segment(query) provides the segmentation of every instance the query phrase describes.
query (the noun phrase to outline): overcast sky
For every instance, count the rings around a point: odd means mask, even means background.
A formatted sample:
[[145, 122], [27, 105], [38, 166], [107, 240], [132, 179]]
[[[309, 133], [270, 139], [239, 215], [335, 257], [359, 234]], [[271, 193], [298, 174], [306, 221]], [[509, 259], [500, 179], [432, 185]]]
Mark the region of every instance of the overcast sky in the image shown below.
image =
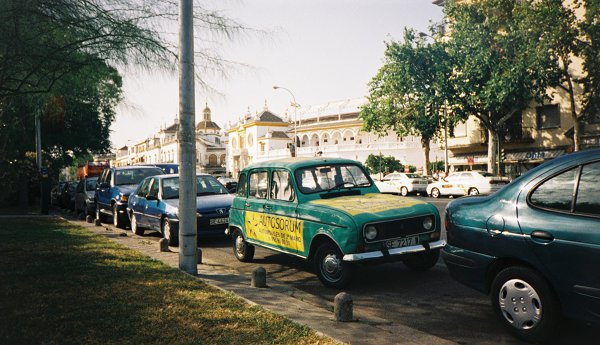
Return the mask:
[[[292, 98], [286, 91], [272, 89], [273, 84], [283, 86], [291, 90], [300, 106], [305, 106], [366, 96], [368, 89], [367, 84], [381, 66], [386, 41], [401, 39], [405, 26], [424, 32], [432, 22], [441, 22], [443, 10], [428, 0], [304, 0], [288, 1], [276, 0], [216, 1], [209, 1], [211, 7], [221, 10], [223, 14], [251, 27], [269, 32], [266, 36], [250, 33], [219, 47], [222, 57], [250, 66], [229, 70], [227, 79], [215, 76], [207, 76], [207, 80], [218, 92], [209, 92], [196, 86], [196, 122], [200, 121], [206, 100], [212, 111], [212, 119], [223, 128], [228, 121], [234, 122], [250, 108], [252, 113], [262, 110], [266, 99], [269, 110], [282, 117]], [[171, 124], [178, 110], [178, 76], [155, 72], [140, 72], [128, 71], [124, 73], [125, 102], [118, 108], [111, 138], [114, 148], [141, 140], [157, 132], [162, 124]]]

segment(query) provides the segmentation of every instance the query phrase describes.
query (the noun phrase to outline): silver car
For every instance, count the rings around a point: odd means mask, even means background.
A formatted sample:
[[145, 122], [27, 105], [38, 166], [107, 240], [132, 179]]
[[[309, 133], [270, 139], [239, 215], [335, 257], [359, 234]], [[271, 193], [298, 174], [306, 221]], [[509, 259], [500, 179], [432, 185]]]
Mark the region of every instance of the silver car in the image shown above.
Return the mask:
[[482, 171], [467, 171], [463, 172], [456, 172], [451, 174], [445, 178], [441, 178], [437, 181], [427, 186], [427, 194], [432, 197], [437, 198], [441, 196], [458, 196], [469, 195], [490, 194], [500, 189], [511, 181], [506, 177], [496, 176], [490, 173]]
[[411, 193], [425, 193], [428, 184], [428, 180], [420, 175], [415, 173], [391, 173], [384, 177], [381, 182], [376, 182], [376, 184], [382, 193], [388, 193], [401, 194], [402, 196], [406, 196]]

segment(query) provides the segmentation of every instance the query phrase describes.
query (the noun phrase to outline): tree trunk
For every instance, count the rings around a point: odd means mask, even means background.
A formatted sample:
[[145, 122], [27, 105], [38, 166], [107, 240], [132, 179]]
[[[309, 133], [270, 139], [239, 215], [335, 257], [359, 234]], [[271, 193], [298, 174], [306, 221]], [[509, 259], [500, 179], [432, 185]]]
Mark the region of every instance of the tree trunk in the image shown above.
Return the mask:
[[488, 164], [487, 171], [496, 175], [498, 174], [497, 167], [497, 138], [496, 134], [493, 130], [488, 128]]
[[566, 90], [568, 92], [569, 96], [571, 115], [573, 122], [573, 133], [574, 151], [576, 152], [580, 150], [580, 140], [581, 132], [580, 134], [581, 125], [579, 121], [578, 116], [576, 109], [576, 103], [575, 99], [572, 79], [568, 71], [568, 66], [569, 66], [567, 58], [563, 57], [562, 59], [563, 61], [564, 75], [568, 86]]
[[421, 140], [422, 147], [424, 152], [424, 161], [425, 163], [423, 171], [423, 175], [429, 175], [430, 157], [429, 159], [430, 149], [430, 140], [422, 137]]

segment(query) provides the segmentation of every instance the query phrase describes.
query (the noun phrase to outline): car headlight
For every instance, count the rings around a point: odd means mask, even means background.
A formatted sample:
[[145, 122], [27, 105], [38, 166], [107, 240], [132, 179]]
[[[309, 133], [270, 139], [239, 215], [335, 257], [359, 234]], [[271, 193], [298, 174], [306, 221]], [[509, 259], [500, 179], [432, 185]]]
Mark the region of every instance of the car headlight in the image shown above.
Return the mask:
[[424, 229], [427, 230], [431, 230], [433, 227], [433, 217], [427, 217], [423, 219], [423, 223], [422, 224]]
[[376, 227], [372, 225], [368, 225], [370, 226], [365, 227], [364, 231], [364, 235], [366, 239], [370, 241], [375, 239], [376, 238], [378, 233]]

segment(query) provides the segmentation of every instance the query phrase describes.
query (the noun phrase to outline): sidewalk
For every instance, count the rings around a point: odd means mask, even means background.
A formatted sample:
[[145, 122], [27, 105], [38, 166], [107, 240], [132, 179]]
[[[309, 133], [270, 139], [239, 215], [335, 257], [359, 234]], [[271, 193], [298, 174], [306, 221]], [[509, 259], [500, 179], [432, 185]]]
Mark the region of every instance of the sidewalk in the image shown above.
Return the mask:
[[[214, 261], [204, 255], [202, 264], [198, 265], [198, 278], [210, 284], [223, 290], [232, 292], [240, 296], [252, 304], [257, 304], [268, 310], [284, 316], [296, 322], [307, 326], [320, 333], [342, 342], [359, 345], [380, 344], [455, 344], [455, 343], [403, 325], [357, 313], [355, 305], [355, 322], [344, 323], [335, 321], [333, 312], [310, 303], [311, 296], [301, 291], [280, 282], [270, 279], [267, 271], [267, 288], [262, 289], [250, 287], [250, 277], [241, 275], [236, 271]], [[178, 268], [178, 248], [170, 247], [172, 252], [160, 252], [156, 241], [145, 239], [132, 235], [130, 231], [118, 229], [106, 225], [98, 226], [81, 221], [66, 219], [68, 221], [74, 223], [155, 259], [163, 262], [172, 267]]]

